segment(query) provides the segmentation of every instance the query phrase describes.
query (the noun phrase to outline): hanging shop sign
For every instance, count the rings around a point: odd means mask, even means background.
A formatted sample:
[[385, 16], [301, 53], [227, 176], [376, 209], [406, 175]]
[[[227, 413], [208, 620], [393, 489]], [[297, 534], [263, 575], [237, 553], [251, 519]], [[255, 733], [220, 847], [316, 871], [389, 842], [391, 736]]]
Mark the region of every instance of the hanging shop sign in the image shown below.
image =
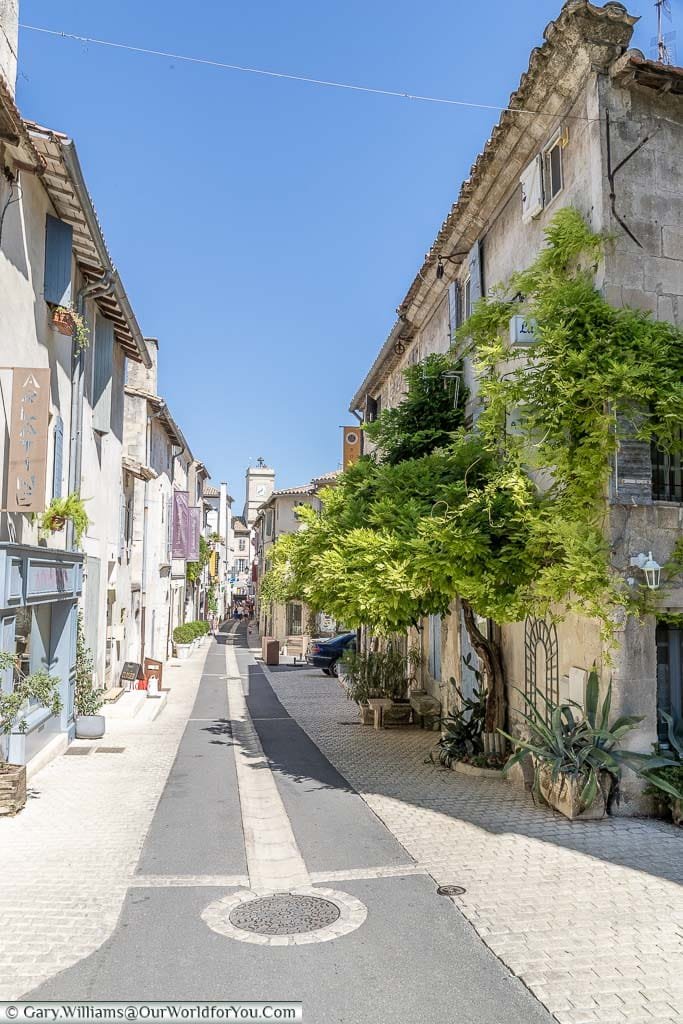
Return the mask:
[[358, 427], [351, 426], [349, 427], [343, 427], [343, 468], [346, 469], [360, 458], [361, 452], [361, 435]]
[[199, 507], [190, 507], [188, 510], [188, 540], [186, 556], [187, 561], [195, 562], [199, 561], [199, 542], [201, 522], [201, 511]]
[[45, 509], [49, 403], [50, 391], [50, 368], [39, 369], [13, 368], [13, 375], [7, 504], [7, 511], [24, 513], [41, 512]]
[[173, 498], [172, 543], [172, 558], [185, 559], [187, 555], [189, 536], [189, 491], [174, 491]]

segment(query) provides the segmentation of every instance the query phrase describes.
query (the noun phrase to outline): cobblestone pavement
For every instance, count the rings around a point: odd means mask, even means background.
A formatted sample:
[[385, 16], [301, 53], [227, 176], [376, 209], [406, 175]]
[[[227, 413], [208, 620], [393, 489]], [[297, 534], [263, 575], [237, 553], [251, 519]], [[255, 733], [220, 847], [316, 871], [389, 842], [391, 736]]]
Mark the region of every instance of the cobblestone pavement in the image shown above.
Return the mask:
[[679, 829], [659, 821], [611, 818], [601, 822], [573, 823], [533, 805], [530, 795], [502, 781], [471, 778], [423, 763], [437, 735], [413, 729], [375, 731], [358, 723], [354, 705], [347, 701], [336, 682], [313, 670], [293, 670], [289, 667], [269, 671], [269, 679], [283, 705], [410, 853], [441, 884], [459, 884], [468, 891], [455, 902], [485, 942], [563, 1024], [682, 1024], [683, 1015], [683, 838]]
[[181, 663], [170, 663], [165, 667], [164, 684], [170, 687], [167, 706], [155, 722], [110, 721], [104, 739], [91, 743], [77, 741], [72, 747], [123, 746], [122, 753], [93, 752], [86, 756], [59, 756], [30, 780], [27, 806], [16, 818], [0, 817], [0, 999], [14, 999], [96, 950], [112, 933], [136, 866], [142, 845], [171, 766], [196, 694], [208, 647]]

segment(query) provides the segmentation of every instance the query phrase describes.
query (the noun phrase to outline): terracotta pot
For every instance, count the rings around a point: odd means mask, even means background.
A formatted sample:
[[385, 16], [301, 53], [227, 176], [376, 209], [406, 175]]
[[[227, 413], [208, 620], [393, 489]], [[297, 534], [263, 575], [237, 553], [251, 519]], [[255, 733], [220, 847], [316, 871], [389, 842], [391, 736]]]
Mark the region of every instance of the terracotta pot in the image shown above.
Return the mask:
[[585, 778], [560, 774], [556, 780], [552, 780], [552, 769], [548, 764], [537, 763], [536, 767], [539, 789], [542, 796], [549, 805], [571, 820], [599, 820], [607, 815], [607, 802], [612, 784], [611, 776], [605, 772], [600, 775], [597, 794], [590, 807], [584, 808], [580, 800], [580, 795], [585, 784]]
[[61, 530], [65, 527], [66, 521], [66, 517], [62, 516], [53, 516], [50, 522], [49, 529], [53, 532], [57, 532]]
[[54, 309], [52, 315], [52, 324], [59, 333], [65, 336], [71, 337], [73, 333], [74, 325], [71, 315], [68, 311]]
[[23, 808], [26, 802], [26, 767], [22, 765], [17, 765], [5, 763], [0, 763], [0, 815], [13, 815]]

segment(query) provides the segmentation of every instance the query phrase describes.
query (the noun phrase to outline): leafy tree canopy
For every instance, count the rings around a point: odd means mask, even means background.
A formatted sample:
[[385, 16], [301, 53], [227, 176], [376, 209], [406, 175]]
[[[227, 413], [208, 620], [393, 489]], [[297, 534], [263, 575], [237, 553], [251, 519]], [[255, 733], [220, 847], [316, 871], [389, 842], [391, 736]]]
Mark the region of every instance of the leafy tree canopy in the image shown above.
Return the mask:
[[[302, 530], [279, 540], [271, 551], [272, 566], [262, 582], [261, 599], [283, 601], [297, 598], [351, 626], [368, 625], [377, 633], [399, 632], [428, 613], [443, 613], [457, 595], [479, 614], [504, 623], [571, 607], [601, 621], [606, 635], [611, 633], [615, 606], [635, 607], [621, 575], [612, 568], [604, 526], [606, 492], [613, 454], [621, 437], [653, 438], [665, 451], [677, 450], [683, 418], [683, 334], [671, 324], [656, 322], [640, 311], [612, 308], [593, 285], [605, 240], [592, 233], [575, 209], [559, 210], [546, 232], [547, 245], [530, 267], [480, 302], [457, 336], [453, 354], [433, 357], [405, 371], [407, 393], [397, 408], [385, 410], [366, 431], [379, 449], [342, 473], [335, 487], [322, 492], [322, 511], [301, 509]], [[478, 379], [477, 416], [473, 427], [464, 427], [465, 392], [454, 407], [451, 373], [460, 372], [455, 352], [473, 358]], [[523, 352], [508, 347], [509, 318], [520, 312], [534, 323], [535, 343]], [[675, 573], [683, 567], [682, 555], [671, 560]]]

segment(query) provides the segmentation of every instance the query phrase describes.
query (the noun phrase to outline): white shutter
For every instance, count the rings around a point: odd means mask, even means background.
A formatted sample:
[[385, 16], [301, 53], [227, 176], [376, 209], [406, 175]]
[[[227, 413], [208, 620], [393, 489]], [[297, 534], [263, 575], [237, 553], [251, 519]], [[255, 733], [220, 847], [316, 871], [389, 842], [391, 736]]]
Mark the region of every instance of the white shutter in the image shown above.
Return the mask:
[[543, 197], [543, 157], [539, 154], [525, 170], [520, 180], [522, 201], [522, 223], [528, 223], [542, 212], [544, 206]]

